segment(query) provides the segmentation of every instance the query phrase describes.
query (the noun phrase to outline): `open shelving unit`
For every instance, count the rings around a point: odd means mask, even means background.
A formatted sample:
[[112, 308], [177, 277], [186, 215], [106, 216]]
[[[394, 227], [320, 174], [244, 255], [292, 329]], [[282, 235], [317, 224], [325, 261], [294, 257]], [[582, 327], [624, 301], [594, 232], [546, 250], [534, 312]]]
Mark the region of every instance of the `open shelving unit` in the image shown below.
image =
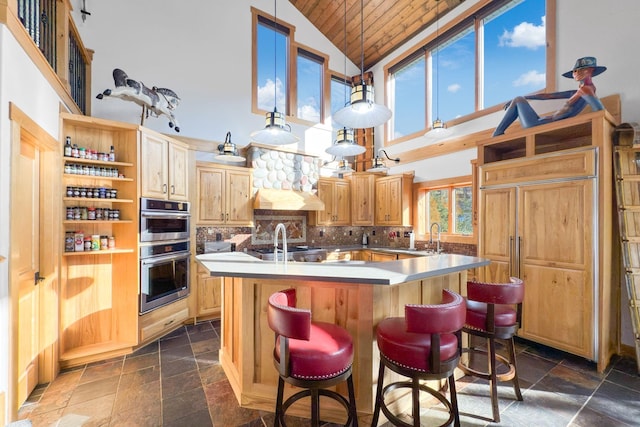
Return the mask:
[[114, 236], [116, 240], [115, 248], [85, 251], [62, 251], [60, 302], [60, 363], [62, 368], [73, 366], [126, 353], [138, 344], [138, 293], [139, 271], [138, 236], [139, 220], [138, 175], [138, 150], [140, 130], [137, 125], [63, 113], [61, 117], [61, 142], [69, 136], [73, 144], [100, 152], [108, 152], [111, 146], [115, 148], [116, 161], [93, 160], [70, 157], [63, 157], [63, 167], [68, 164], [92, 166], [96, 168], [118, 168], [118, 176], [89, 175], [73, 173], [62, 173], [62, 187], [100, 187], [117, 190], [117, 198], [68, 197], [65, 193], [62, 199], [62, 207], [66, 212], [67, 207], [96, 207], [119, 210], [119, 220], [67, 219], [62, 221], [60, 243], [64, 245], [66, 232], [82, 231], [84, 235]]

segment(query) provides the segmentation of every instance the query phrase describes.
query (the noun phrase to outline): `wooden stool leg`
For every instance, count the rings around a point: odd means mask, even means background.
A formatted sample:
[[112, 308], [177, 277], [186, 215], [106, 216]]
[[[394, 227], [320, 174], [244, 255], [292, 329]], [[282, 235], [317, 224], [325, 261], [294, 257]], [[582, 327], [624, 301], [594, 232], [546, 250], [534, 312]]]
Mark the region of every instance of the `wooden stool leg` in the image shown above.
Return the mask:
[[497, 365], [496, 358], [495, 340], [493, 338], [489, 338], [489, 354], [488, 354], [490, 369], [490, 397], [492, 406], [493, 418], [496, 423], [500, 422], [499, 406], [497, 389], [496, 366]]
[[516, 361], [515, 346], [514, 342], [513, 337], [508, 340], [509, 354], [509, 360], [511, 365], [512, 365], [515, 372], [513, 380], [514, 391], [518, 401], [522, 401], [523, 399], [519, 385], [517, 363]]
[[412, 391], [413, 409], [412, 407], [413, 423], [414, 427], [420, 427], [420, 386], [419, 379], [415, 376], [412, 380]]

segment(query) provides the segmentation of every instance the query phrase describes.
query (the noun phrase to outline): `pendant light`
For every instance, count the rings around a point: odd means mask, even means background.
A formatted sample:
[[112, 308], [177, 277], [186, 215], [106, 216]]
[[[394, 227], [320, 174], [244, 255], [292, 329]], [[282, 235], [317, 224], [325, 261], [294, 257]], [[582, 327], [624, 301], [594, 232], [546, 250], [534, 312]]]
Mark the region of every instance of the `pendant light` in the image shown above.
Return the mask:
[[379, 149], [378, 154], [373, 160], [372, 168], [368, 169], [367, 168], [367, 172], [386, 172], [390, 169], [386, 165], [384, 160], [380, 155], [381, 152], [385, 155], [386, 159], [394, 161], [396, 163], [400, 163], [400, 158], [393, 159], [388, 156], [387, 152], [383, 149]]
[[437, 139], [443, 138], [451, 135], [452, 131], [445, 126], [444, 122], [439, 117], [439, 76], [440, 72], [439, 67], [439, 58], [440, 54], [439, 49], [439, 0], [436, 0], [436, 40], [435, 38], [436, 45], [434, 50], [436, 53], [436, 82], [435, 86], [436, 102], [436, 118], [432, 123], [431, 129], [424, 136], [428, 138]]
[[215, 158], [216, 161], [227, 162], [233, 163], [246, 161], [246, 158], [238, 154], [237, 145], [231, 142], [231, 132], [227, 132], [224, 143], [219, 145], [218, 146], [218, 154]]
[[351, 175], [354, 171], [350, 166], [348, 161], [347, 160], [343, 158], [343, 159], [339, 160], [338, 166], [336, 170], [332, 173], [332, 176], [335, 177], [341, 178], [347, 175]]
[[375, 127], [383, 124], [391, 118], [392, 112], [386, 106], [374, 103], [374, 88], [366, 83], [364, 77], [364, 21], [363, 17], [364, 13], [364, 1], [361, 0], [361, 54], [360, 81], [356, 86], [352, 87], [351, 93], [350, 104], [339, 110], [333, 115], [333, 119], [338, 123], [348, 127], [361, 129]]
[[277, 111], [277, 48], [276, 44], [277, 32], [277, 0], [274, 0], [274, 78], [274, 111], [266, 113], [265, 129], [255, 131], [250, 135], [253, 140], [257, 142], [272, 145], [285, 145], [297, 142], [299, 138], [291, 133], [291, 127], [286, 123], [284, 114]]
[[[334, 144], [325, 150], [328, 153], [334, 156], [351, 156], [360, 154], [366, 151], [366, 148], [357, 144], [354, 137], [354, 133], [353, 129], [348, 129], [344, 127], [338, 131], [337, 138]], [[347, 20], [347, 2], [345, 0], [344, 3], [344, 65], [345, 87], [347, 84], [346, 76], [347, 74]], [[345, 92], [345, 105], [346, 101], [346, 89]]]

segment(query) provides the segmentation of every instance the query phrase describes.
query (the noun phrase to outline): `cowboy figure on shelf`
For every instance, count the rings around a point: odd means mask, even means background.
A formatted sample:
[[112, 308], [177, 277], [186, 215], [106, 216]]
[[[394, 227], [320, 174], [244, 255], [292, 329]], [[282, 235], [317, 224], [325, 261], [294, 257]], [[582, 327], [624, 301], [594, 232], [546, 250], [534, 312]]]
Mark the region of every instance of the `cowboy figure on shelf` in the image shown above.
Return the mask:
[[[598, 66], [595, 57], [582, 57], [577, 60], [572, 70], [561, 74], [565, 77], [572, 78], [580, 83], [577, 90], [530, 95], [517, 97], [505, 105], [506, 112], [502, 120], [494, 131], [493, 136], [498, 136], [503, 134], [510, 124], [519, 118], [522, 127], [527, 128], [575, 116], [579, 113], [588, 105], [595, 111], [605, 109], [602, 103], [595, 93], [596, 88], [592, 81], [592, 77], [599, 75], [607, 69], [603, 66]], [[551, 115], [540, 117], [531, 106], [528, 100], [547, 100], [549, 99], [567, 99], [563, 106]]]

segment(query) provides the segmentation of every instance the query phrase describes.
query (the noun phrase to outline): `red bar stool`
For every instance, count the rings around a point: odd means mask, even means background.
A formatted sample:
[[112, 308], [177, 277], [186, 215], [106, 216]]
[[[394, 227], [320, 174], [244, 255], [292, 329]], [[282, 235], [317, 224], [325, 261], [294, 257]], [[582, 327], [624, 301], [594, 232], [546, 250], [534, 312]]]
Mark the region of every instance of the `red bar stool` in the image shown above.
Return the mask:
[[[460, 295], [448, 290], [443, 290], [442, 304], [434, 305], [405, 305], [405, 318], [399, 317], [387, 318], [379, 323], [376, 330], [377, 342], [380, 352], [380, 361], [376, 399], [372, 426], [377, 426], [380, 409], [392, 424], [399, 426], [412, 426], [391, 413], [384, 401], [386, 393], [399, 388], [412, 388], [412, 408], [413, 426], [420, 427], [420, 408], [419, 395], [420, 391], [427, 392], [439, 400], [449, 410], [449, 419], [441, 426], [447, 426], [453, 423], [456, 427], [460, 426], [454, 375], [454, 371], [458, 364], [461, 346], [461, 330], [464, 324], [466, 310], [464, 300]], [[439, 380], [448, 378], [450, 401], [446, 398], [445, 394], [418, 382], [422, 380]], [[385, 367], [412, 380], [395, 382], [383, 387]]]
[[[469, 362], [465, 365], [461, 360], [459, 367], [465, 374], [488, 380], [490, 384], [490, 394], [492, 405], [493, 418], [495, 422], [500, 422], [500, 418], [497, 388], [497, 381], [512, 381], [517, 400], [523, 400], [518, 381], [516, 358], [513, 338], [520, 326], [524, 288], [523, 281], [517, 278], [511, 277], [509, 283], [499, 284], [468, 281], [467, 286], [467, 313], [465, 325], [463, 331], [471, 335], [485, 338], [489, 347], [488, 351], [482, 348], [471, 347], [462, 351], [469, 353]], [[488, 362], [488, 373], [470, 367], [474, 353], [487, 354]], [[508, 359], [496, 353], [495, 344], [496, 339], [505, 340], [508, 348]], [[507, 372], [498, 374], [497, 367], [498, 361], [507, 368]]]
[[[348, 416], [346, 425], [358, 426], [352, 373], [353, 351], [352, 337], [345, 329], [334, 324], [323, 322], [311, 322], [311, 310], [296, 308], [296, 290], [292, 288], [272, 294], [268, 301], [268, 325], [275, 333], [274, 362], [279, 374], [278, 388], [274, 426], [285, 425], [284, 416], [288, 408], [295, 402], [307, 396], [311, 396], [311, 426], [319, 426], [319, 397], [324, 396], [334, 399], [346, 409]], [[344, 381], [347, 381], [349, 400], [335, 391], [325, 389]], [[283, 402], [284, 382], [305, 389], [294, 394]]]

